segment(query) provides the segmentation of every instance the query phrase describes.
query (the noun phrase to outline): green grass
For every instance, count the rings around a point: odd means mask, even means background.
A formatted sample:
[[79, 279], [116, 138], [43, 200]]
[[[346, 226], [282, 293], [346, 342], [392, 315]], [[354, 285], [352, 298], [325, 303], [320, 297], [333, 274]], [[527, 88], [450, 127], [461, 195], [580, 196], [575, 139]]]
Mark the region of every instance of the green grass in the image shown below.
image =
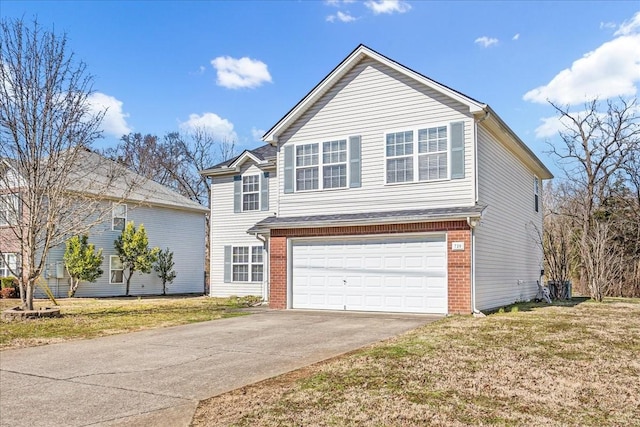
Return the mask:
[[[22, 321], [2, 321], [0, 332], [0, 349], [5, 348], [31, 346], [72, 339], [90, 338], [145, 329], [186, 324], [242, 315], [246, 313], [235, 310], [245, 305], [243, 299], [233, 298], [226, 299], [202, 297], [132, 297], [104, 299], [82, 298], [59, 299], [62, 317], [54, 318], [31, 319]], [[4, 310], [19, 305], [19, 300], [0, 300], [0, 309]], [[52, 306], [51, 302], [47, 300], [36, 300], [35, 307]]]
[[483, 318], [464, 316], [449, 317], [388, 341], [331, 361], [206, 400], [200, 403], [192, 425], [283, 426], [309, 425], [380, 426], [536, 425], [555, 426], [640, 426], [640, 299], [617, 299], [597, 303], [581, 299], [547, 305], [534, 303], [518, 304]]

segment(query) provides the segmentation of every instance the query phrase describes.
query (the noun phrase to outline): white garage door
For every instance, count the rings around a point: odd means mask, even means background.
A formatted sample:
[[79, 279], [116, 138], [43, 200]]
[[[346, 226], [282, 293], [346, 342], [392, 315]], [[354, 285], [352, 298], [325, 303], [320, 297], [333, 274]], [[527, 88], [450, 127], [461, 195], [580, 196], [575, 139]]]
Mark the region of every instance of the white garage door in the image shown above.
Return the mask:
[[292, 246], [292, 308], [423, 313], [447, 313], [447, 280], [446, 235], [436, 235], [427, 237], [364, 238], [347, 240], [295, 241]]

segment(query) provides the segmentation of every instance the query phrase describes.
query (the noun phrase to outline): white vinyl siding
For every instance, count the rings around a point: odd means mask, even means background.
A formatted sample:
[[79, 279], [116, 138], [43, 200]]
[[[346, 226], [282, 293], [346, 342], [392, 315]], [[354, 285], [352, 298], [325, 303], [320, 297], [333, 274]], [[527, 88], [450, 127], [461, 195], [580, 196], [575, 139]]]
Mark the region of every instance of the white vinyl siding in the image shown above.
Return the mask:
[[479, 204], [488, 206], [478, 227], [474, 229], [475, 236], [476, 306], [480, 309], [489, 309], [509, 304], [519, 300], [527, 300], [535, 296], [542, 266], [542, 252], [538, 242], [538, 234], [542, 229], [542, 209], [536, 213], [532, 206], [532, 183], [535, 175], [492, 135], [482, 127], [479, 127], [478, 155], [479, 167]]
[[[144, 224], [150, 247], [169, 248], [173, 253], [174, 269], [177, 275], [172, 284], [168, 285], [168, 294], [204, 293], [205, 241], [205, 211], [200, 212], [128, 203], [128, 220], [135, 222], [136, 226]], [[112, 219], [110, 215], [104, 222], [95, 226], [89, 234], [89, 243], [93, 243], [97, 249], [102, 248], [104, 257], [101, 268], [104, 272], [95, 283], [81, 282], [75, 296], [81, 297], [101, 297], [122, 296], [125, 292], [125, 284], [110, 284], [111, 256], [117, 255], [113, 245], [118, 233], [110, 231], [112, 227]], [[131, 279], [130, 295], [161, 295], [163, 284], [154, 270], [149, 274], [134, 273]], [[69, 287], [67, 279], [57, 279], [53, 276], [48, 278], [44, 278], [55, 297], [66, 297]], [[47, 269], [53, 272], [55, 263], [63, 260], [65, 245], [62, 244], [51, 249], [47, 258]], [[47, 297], [41, 289], [37, 288], [36, 293], [37, 297]]]
[[[211, 198], [212, 210], [210, 240], [211, 244], [210, 277], [210, 295], [219, 297], [255, 295], [267, 297], [266, 282], [268, 278], [268, 256], [264, 248], [262, 280], [253, 282], [224, 282], [224, 246], [245, 246], [249, 247], [258, 246], [263, 247], [263, 242], [247, 232], [254, 224], [275, 212], [275, 208], [277, 185], [277, 175], [275, 170], [270, 170], [268, 179], [269, 193], [275, 196], [269, 198], [271, 209], [264, 211], [251, 211], [239, 213], [233, 213], [234, 184], [232, 175], [212, 177]], [[243, 176], [248, 175], [258, 175], [264, 173], [261, 169], [247, 161], [242, 164], [240, 172]]]
[[[339, 136], [359, 135], [361, 139], [360, 186], [342, 191], [321, 191], [284, 193], [284, 178], [279, 176], [279, 191], [278, 215], [285, 216], [318, 215], [330, 212], [334, 214], [433, 208], [475, 205], [474, 175], [475, 167], [473, 142], [474, 138], [474, 121], [467, 107], [373, 60], [364, 59], [348, 72], [278, 138], [280, 147], [278, 156], [279, 170], [284, 170], [284, 147], [291, 145], [296, 146], [316, 141], [338, 140]], [[417, 130], [449, 125], [453, 122], [464, 122], [464, 178], [452, 180], [445, 179], [417, 182], [418, 166], [395, 165], [401, 170], [413, 167], [413, 183], [404, 185], [387, 185], [386, 133], [414, 130], [414, 155], [417, 155]], [[397, 172], [403, 179], [406, 172]]]

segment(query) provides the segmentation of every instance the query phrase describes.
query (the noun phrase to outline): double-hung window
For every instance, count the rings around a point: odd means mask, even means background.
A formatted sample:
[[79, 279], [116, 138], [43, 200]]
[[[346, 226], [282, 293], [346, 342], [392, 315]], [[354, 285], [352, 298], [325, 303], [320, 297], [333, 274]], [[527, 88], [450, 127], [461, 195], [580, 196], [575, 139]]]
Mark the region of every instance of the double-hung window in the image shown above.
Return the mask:
[[323, 189], [344, 188], [348, 187], [347, 178], [347, 139], [300, 145], [296, 146], [295, 158], [296, 172], [296, 191], [303, 191]]
[[[464, 178], [464, 122], [456, 122], [447, 125], [419, 128], [399, 132], [387, 133], [385, 137], [386, 172], [386, 183], [390, 184], [394, 183], [417, 182]], [[450, 157], [455, 150], [455, 168], [451, 165], [452, 161]]]
[[124, 279], [123, 270], [124, 270], [122, 262], [119, 256], [113, 254], [110, 258], [110, 284], [120, 284], [124, 283]]
[[16, 254], [12, 253], [4, 253], [0, 258], [0, 277], [6, 277], [10, 276], [14, 274], [18, 275], [17, 266], [17, 258]]
[[413, 146], [413, 131], [405, 131], [401, 132], [391, 133], [386, 135], [387, 178], [387, 183], [410, 182], [414, 180], [413, 155], [414, 151]]
[[127, 218], [127, 204], [114, 204], [112, 208], [112, 231], [122, 231], [124, 230]]
[[260, 175], [250, 175], [248, 176], [242, 176], [242, 211], [249, 211], [260, 210]]
[[447, 159], [448, 147], [447, 126], [440, 126], [431, 128], [423, 129], [418, 130], [418, 153], [419, 181], [425, 181], [443, 179], [447, 179]]
[[315, 190], [319, 188], [319, 164], [318, 143], [310, 144], [296, 146], [296, 190], [298, 191]]
[[0, 226], [15, 225], [17, 224], [19, 215], [19, 200], [17, 194], [5, 194], [0, 196]]
[[232, 248], [232, 282], [261, 282], [263, 279], [263, 248], [260, 246], [238, 246]]

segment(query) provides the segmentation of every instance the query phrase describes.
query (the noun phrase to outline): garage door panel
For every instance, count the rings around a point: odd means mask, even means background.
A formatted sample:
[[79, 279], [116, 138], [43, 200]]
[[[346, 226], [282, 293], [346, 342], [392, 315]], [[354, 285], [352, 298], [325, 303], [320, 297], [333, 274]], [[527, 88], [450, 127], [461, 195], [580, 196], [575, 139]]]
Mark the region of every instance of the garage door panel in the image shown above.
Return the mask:
[[445, 236], [403, 237], [335, 241], [293, 242], [293, 257], [293, 308], [301, 308], [379, 311], [446, 313], [447, 298], [446, 281], [446, 251]]

